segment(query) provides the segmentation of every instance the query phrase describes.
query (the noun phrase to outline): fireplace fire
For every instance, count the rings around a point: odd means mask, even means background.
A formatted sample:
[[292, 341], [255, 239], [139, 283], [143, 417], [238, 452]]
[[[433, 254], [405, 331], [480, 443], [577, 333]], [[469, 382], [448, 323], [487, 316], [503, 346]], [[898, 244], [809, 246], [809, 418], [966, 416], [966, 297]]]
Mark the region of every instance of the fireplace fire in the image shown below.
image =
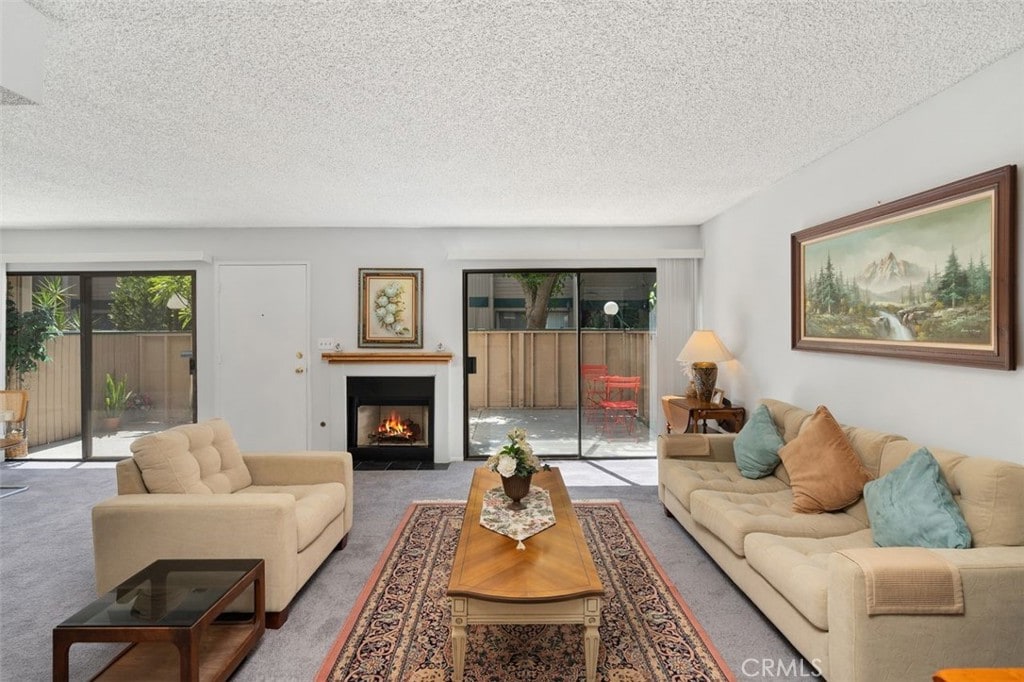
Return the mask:
[[408, 444], [419, 440], [422, 433], [422, 427], [411, 419], [403, 419], [393, 410], [388, 418], [380, 423], [375, 434], [370, 437], [378, 443], [389, 443]]
[[[394, 407], [365, 405], [359, 407], [357, 445], [422, 445], [426, 443], [421, 422], [425, 417], [419, 413], [425, 411], [423, 406]], [[382, 418], [378, 415], [388, 414]]]

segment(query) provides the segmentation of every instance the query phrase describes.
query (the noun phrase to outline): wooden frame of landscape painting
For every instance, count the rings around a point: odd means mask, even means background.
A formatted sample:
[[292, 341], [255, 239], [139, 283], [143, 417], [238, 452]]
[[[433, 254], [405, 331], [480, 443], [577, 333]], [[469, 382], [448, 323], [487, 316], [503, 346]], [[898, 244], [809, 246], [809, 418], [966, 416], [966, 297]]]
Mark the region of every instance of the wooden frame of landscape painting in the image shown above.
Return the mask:
[[1006, 370], [1015, 370], [1016, 254], [1016, 166], [1005, 166], [794, 233], [791, 237], [792, 341], [793, 349], [874, 355]]

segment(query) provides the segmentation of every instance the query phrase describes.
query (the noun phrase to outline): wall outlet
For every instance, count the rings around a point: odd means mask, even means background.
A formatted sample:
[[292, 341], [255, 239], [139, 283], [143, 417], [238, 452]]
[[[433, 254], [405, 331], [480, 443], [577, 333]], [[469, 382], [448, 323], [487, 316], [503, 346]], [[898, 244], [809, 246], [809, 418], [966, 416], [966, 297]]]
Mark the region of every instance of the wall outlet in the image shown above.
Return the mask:
[[319, 338], [317, 344], [318, 349], [326, 351], [334, 350], [336, 346], [336, 341], [332, 338]]

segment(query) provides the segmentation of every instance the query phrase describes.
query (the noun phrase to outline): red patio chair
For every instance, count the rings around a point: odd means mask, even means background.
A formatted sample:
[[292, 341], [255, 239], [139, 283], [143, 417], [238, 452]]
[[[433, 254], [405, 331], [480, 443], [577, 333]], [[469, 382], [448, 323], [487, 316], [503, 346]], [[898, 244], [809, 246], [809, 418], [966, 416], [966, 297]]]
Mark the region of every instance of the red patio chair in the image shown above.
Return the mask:
[[637, 376], [605, 376], [604, 381], [604, 398], [600, 403], [604, 417], [602, 427], [602, 433], [606, 436], [617, 427], [621, 426], [630, 435], [634, 435], [640, 395], [641, 377]]

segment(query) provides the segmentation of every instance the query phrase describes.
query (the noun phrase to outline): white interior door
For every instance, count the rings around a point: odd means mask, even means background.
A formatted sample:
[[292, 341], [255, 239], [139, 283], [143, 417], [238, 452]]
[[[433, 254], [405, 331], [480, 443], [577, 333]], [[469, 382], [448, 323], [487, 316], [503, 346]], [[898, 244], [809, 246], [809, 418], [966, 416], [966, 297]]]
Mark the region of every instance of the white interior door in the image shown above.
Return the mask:
[[219, 264], [217, 270], [217, 414], [227, 419], [243, 451], [307, 450], [309, 425], [308, 387], [309, 327], [307, 266], [303, 264]]

